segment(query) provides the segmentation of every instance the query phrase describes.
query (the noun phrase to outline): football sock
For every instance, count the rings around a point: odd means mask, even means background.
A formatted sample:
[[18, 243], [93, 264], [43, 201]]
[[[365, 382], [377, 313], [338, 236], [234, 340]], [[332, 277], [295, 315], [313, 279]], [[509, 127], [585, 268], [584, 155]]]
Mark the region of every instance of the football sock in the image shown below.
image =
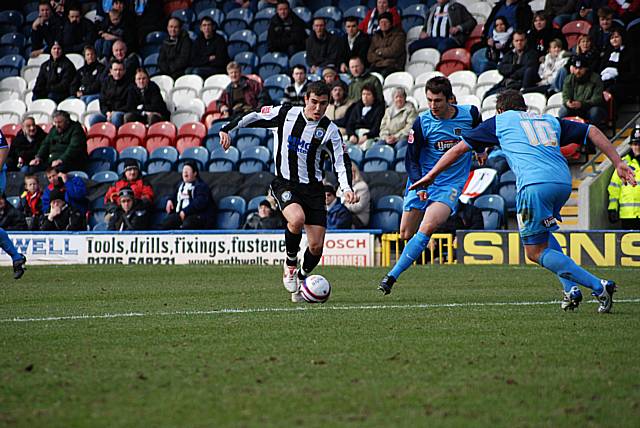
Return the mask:
[[7, 233], [4, 229], [0, 228], [0, 246], [12, 259], [14, 261], [20, 260], [22, 256], [18, 252], [14, 245], [10, 239]]
[[314, 255], [310, 252], [308, 248], [305, 251], [302, 266], [298, 273], [298, 277], [300, 280], [304, 280], [318, 264], [320, 262], [322, 255]]
[[420, 256], [427, 246], [430, 238], [419, 230], [408, 242], [403, 250], [401, 255], [392, 269], [388, 274], [398, 280], [399, 275], [411, 266], [414, 261]]
[[582, 285], [591, 289], [597, 293], [601, 293], [603, 288], [601, 280], [579, 266], [570, 258], [561, 252], [551, 248], [546, 248], [542, 253], [539, 261], [541, 266], [553, 272], [560, 277]]
[[[557, 276], [562, 285], [565, 292], [569, 292], [574, 287], [578, 285], [574, 282], [566, 278], [564, 278], [557, 274]], [[548, 248], [555, 250], [562, 253], [562, 250], [558, 242], [551, 232], [549, 235]]]
[[287, 266], [297, 266], [297, 257], [299, 250], [300, 243], [302, 238], [302, 233], [296, 234], [292, 232], [285, 226], [285, 242], [287, 258], [286, 262]]

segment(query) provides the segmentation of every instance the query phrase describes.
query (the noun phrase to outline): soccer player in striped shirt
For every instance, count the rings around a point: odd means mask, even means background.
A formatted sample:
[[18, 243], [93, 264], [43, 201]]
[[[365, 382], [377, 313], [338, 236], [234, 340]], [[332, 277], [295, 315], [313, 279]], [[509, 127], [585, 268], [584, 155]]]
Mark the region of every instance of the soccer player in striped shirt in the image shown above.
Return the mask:
[[[331, 158], [346, 203], [358, 202], [359, 198], [352, 189], [351, 164], [337, 126], [324, 115], [329, 101], [330, 89], [323, 81], [310, 83], [307, 88], [304, 107], [286, 106], [265, 106], [258, 112], [251, 112], [232, 121], [223, 127], [220, 133], [220, 143], [225, 150], [229, 148], [231, 141], [228, 133], [234, 129], [243, 127], [266, 128], [274, 132], [274, 160], [276, 177], [271, 184], [270, 191], [276, 200], [287, 223], [285, 229], [286, 261], [284, 267], [283, 284], [290, 293], [293, 302], [300, 302], [299, 285], [311, 272], [321, 260], [326, 228], [326, 213], [322, 166], [327, 156]], [[303, 227], [306, 233], [308, 245], [300, 269], [297, 258]]]

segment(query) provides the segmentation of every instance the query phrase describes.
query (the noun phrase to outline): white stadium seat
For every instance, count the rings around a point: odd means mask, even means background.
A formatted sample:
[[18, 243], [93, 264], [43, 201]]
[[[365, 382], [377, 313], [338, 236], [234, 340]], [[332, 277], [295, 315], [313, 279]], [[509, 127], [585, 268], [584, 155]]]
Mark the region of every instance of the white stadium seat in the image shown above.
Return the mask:
[[425, 62], [433, 64], [434, 68], [438, 64], [441, 55], [439, 51], [435, 49], [431, 48], [424, 48], [416, 51], [412, 54], [409, 60], [409, 64], [416, 62]]
[[70, 54], [66, 54], [67, 58], [73, 63], [76, 69], [77, 70], [84, 66], [85, 65], [85, 61], [82, 55], [74, 53], [68, 53]]
[[476, 74], [472, 71], [466, 70], [462, 70], [451, 73], [448, 77], [452, 85], [468, 87], [468, 93], [472, 93], [475, 89], [477, 78]]
[[460, 105], [475, 105], [479, 110], [481, 106], [481, 102], [480, 100], [477, 96], [473, 95], [460, 95], [462, 96], [457, 96], [457, 103]]
[[420, 32], [422, 31], [422, 26], [415, 26], [411, 28], [410, 28], [406, 36], [406, 44], [408, 45], [412, 42], [419, 39]]
[[39, 66], [50, 59], [50, 55], [48, 54], [43, 53], [35, 57], [29, 58], [27, 62], [27, 66], [35, 65]]
[[415, 79], [421, 74], [427, 72], [436, 70], [434, 64], [426, 62], [414, 62], [408, 64], [405, 68], [406, 71], [412, 75]]
[[0, 89], [9, 89], [17, 91], [23, 93], [27, 88], [27, 81], [23, 78], [19, 76], [12, 76], [10, 77], [6, 77], [0, 81]]
[[70, 98], [62, 101], [57, 107], [58, 110], [67, 111], [70, 115], [72, 120], [77, 121], [81, 120], [86, 110], [86, 105], [82, 100], [74, 98]]
[[191, 98], [179, 104], [174, 105], [175, 112], [181, 112], [185, 111], [192, 112], [197, 114], [199, 118], [203, 115], [206, 107], [201, 99], [197, 98]]
[[187, 123], [193, 122], [197, 122], [201, 119], [197, 114], [190, 111], [183, 111], [179, 112], [175, 112], [171, 114], [171, 122], [179, 129], [183, 125]]
[[25, 81], [29, 82], [31, 81], [35, 81], [39, 73], [40, 67], [40, 65], [28, 65], [24, 67], [23, 67], [21, 71], [21, 75]]
[[174, 79], [171, 77], [167, 75], [158, 75], [151, 77], [151, 79], [150, 80], [157, 84], [161, 90], [164, 90], [167, 94], [170, 93], [174, 86]]
[[0, 102], [8, 100], [16, 99], [20, 99], [22, 97], [23, 93], [19, 91], [13, 89], [5, 88], [0, 88]]
[[415, 80], [414, 87], [419, 86], [424, 86], [428, 80], [429, 80], [434, 77], [439, 76], [444, 76], [444, 74], [439, 71], [427, 71], [417, 76]]
[[530, 112], [541, 114], [543, 113], [545, 108], [547, 104], [547, 100], [544, 94], [538, 93], [528, 93], [523, 95], [525, 102], [528, 107]]
[[34, 111], [39, 111], [48, 113], [50, 115], [56, 110], [57, 104], [53, 101], [49, 99], [37, 99], [39, 100], [34, 100], [29, 104], [28, 102], [27, 105], [28, 109]]
[[492, 6], [488, 3], [482, 2], [474, 2], [467, 7], [469, 13], [474, 16], [479, 24], [485, 23], [492, 10]]
[[204, 81], [203, 87], [209, 87], [226, 88], [230, 82], [229, 76], [225, 74], [216, 74], [209, 77]]

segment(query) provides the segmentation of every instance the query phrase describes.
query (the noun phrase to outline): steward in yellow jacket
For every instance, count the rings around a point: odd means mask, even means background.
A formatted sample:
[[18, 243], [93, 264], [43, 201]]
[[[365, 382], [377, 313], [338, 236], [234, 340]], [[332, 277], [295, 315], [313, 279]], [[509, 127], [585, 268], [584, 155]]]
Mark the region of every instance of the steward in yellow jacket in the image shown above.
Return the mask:
[[[640, 229], [640, 186], [623, 186], [619, 177], [615, 171], [608, 187], [609, 199], [608, 212], [610, 221], [614, 223], [621, 219], [622, 229], [632, 229], [636, 230]], [[640, 125], [636, 125], [631, 137], [631, 152], [623, 157], [623, 161], [627, 162], [635, 171], [636, 180], [640, 179]]]

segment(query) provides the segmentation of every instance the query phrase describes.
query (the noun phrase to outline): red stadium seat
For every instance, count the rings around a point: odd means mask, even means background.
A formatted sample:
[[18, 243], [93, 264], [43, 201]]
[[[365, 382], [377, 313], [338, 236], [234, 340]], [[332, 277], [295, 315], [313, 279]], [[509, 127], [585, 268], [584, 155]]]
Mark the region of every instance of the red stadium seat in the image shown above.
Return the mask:
[[174, 124], [167, 121], [156, 123], [150, 126], [147, 132], [145, 145], [149, 153], [154, 151], [157, 147], [175, 146], [176, 128]]
[[119, 128], [114, 144], [116, 149], [119, 153], [124, 149], [128, 147], [142, 146], [144, 142], [146, 134], [146, 129], [145, 125], [139, 122], [131, 122], [123, 125]]
[[572, 21], [566, 24], [562, 27], [562, 32], [566, 39], [569, 49], [573, 48], [577, 43], [580, 36], [588, 34], [591, 27], [591, 25], [588, 21], [576, 20], [577, 21]]
[[165, 16], [170, 16], [174, 11], [182, 9], [187, 9], [191, 8], [192, 0], [164, 0], [164, 8], [163, 6]]
[[21, 125], [17, 124], [7, 124], [3, 126], [2, 126], [1, 130], [3, 135], [4, 135], [7, 140], [8, 144], [10, 145], [13, 139], [21, 129]]
[[180, 155], [188, 147], [197, 147], [201, 145], [202, 140], [206, 135], [207, 131], [205, 125], [199, 122], [193, 122], [182, 125], [179, 130], [176, 142], [176, 147]]
[[106, 122], [100, 122], [102, 123], [97, 123], [91, 126], [87, 135], [87, 150], [90, 154], [95, 148], [112, 146], [117, 133], [116, 127], [112, 123]]
[[477, 24], [470, 34], [466, 42], [464, 48], [470, 51], [471, 51], [471, 47], [482, 39], [483, 26], [485, 26], [482, 24]]
[[470, 68], [471, 60], [471, 56], [469, 51], [463, 48], [455, 48], [447, 50], [443, 53], [437, 66], [436, 70], [441, 72], [447, 76], [456, 71], [466, 70]]
[[48, 134], [53, 126], [53, 124], [51, 123], [39, 123], [38, 125], [44, 132]]

